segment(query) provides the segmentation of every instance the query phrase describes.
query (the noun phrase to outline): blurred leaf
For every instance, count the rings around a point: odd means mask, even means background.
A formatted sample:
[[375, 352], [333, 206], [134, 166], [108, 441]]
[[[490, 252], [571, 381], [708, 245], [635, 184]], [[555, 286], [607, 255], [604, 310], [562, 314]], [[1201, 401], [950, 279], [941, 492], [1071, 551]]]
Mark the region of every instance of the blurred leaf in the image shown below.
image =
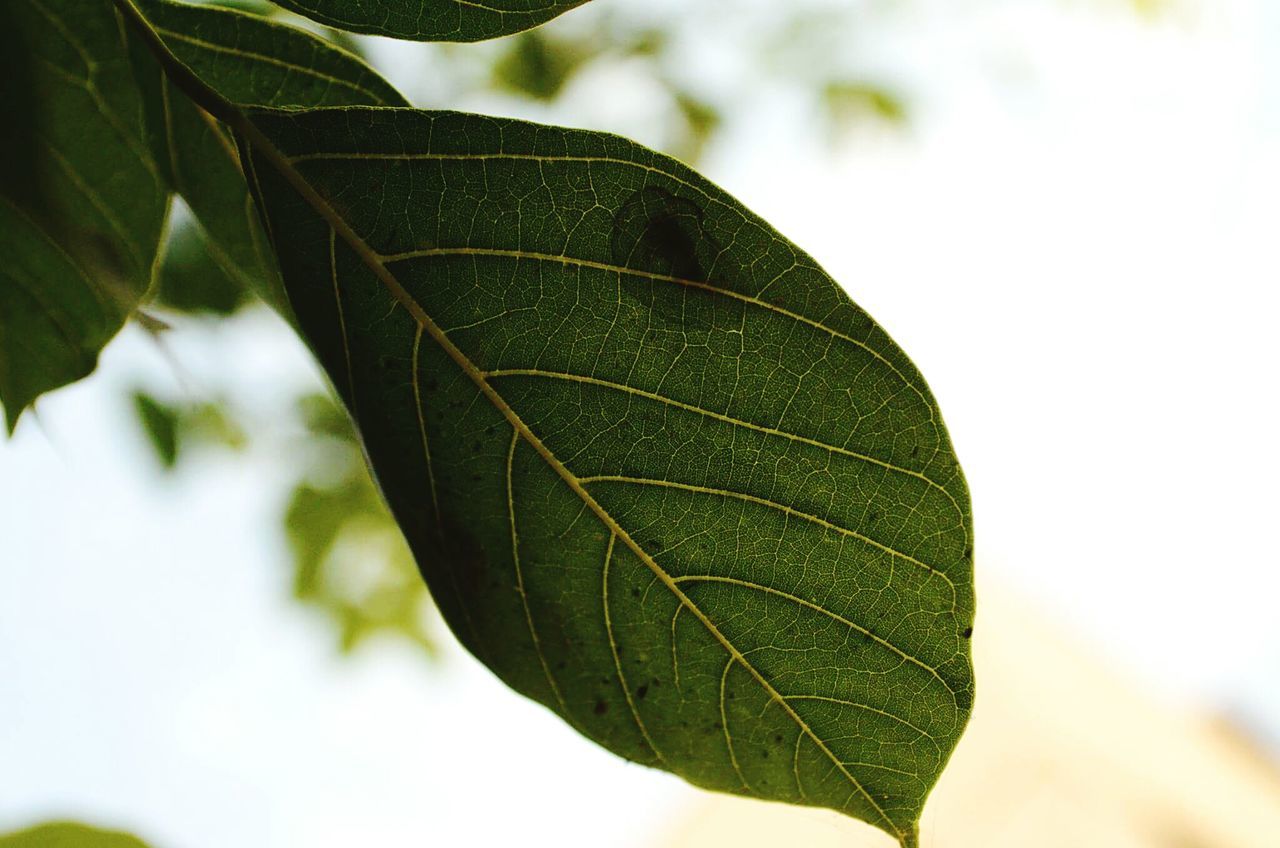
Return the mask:
[[0, 834], [0, 848], [147, 848], [146, 844], [135, 836], [122, 832], [104, 830], [73, 822], [53, 822], [6, 834]]
[[348, 417], [330, 398], [313, 394], [300, 404], [313, 437], [325, 439], [328, 450], [298, 452], [311, 458], [302, 481], [295, 487], [284, 519], [295, 565], [295, 597], [328, 613], [340, 629], [342, 650], [350, 651], [370, 636], [393, 633], [432, 653], [433, 647], [427, 629], [431, 601], [411, 554], [368, 473]]
[[701, 155], [706, 144], [722, 122], [721, 114], [715, 106], [699, 99], [689, 93], [676, 90], [674, 94], [674, 100], [683, 120], [685, 130], [681, 141], [674, 145], [672, 154], [686, 162], [695, 162]]
[[178, 451], [177, 428], [178, 413], [171, 407], [143, 391], [135, 391], [133, 396], [134, 409], [147, 436], [162, 466], [167, 469], [172, 469], [176, 463]]
[[330, 436], [344, 442], [355, 443], [355, 435], [351, 421], [346, 412], [327, 395], [312, 394], [304, 397], [299, 401], [298, 406], [304, 422], [309, 431], [315, 434]]
[[869, 117], [893, 124], [904, 123], [907, 118], [905, 103], [896, 94], [884, 87], [863, 81], [832, 81], [823, 88], [822, 95], [828, 112], [837, 123], [843, 125]]
[[811, 259], [730, 196], [684, 166], [619, 137], [461, 113], [350, 108], [299, 112], [256, 109], [238, 118], [261, 207], [273, 233], [298, 322], [354, 417], [380, 484], [450, 625], [465, 645], [512, 687], [544, 704], [594, 741], [629, 759], [665, 768], [708, 788], [841, 810], [910, 843], [921, 808], [968, 719], [974, 690], [968, 642], [974, 613], [968, 494], [935, 402], [906, 354]]
[[188, 451], [194, 448], [214, 447], [238, 451], [247, 446], [247, 437], [242, 427], [235, 420], [226, 401], [220, 399], [174, 402], [163, 400], [144, 390], [138, 388], [132, 395], [133, 405], [139, 421], [161, 464], [167, 470], [173, 470]]
[[536, 30], [518, 35], [508, 41], [507, 49], [496, 61], [493, 68], [494, 86], [540, 100], [550, 100], [556, 97], [570, 78], [590, 56], [590, 52], [572, 43], [552, 40]]
[[247, 446], [248, 438], [241, 426], [230, 413], [226, 401], [215, 400], [196, 403], [179, 408], [177, 423], [180, 444], [187, 446], [212, 446], [237, 451], [242, 450]]
[[232, 277], [210, 252], [210, 245], [198, 224], [187, 222], [172, 229], [168, 238], [158, 276], [154, 296], [156, 301], [171, 308], [187, 313], [205, 313], [222, 316], [229, 315], [250, 301], [248, 294], [241, 281]]
[[582, 4], [587, 0], [504, 0], [498, 5], [454, 0], [364, 0], [355, 4], [348, 0], [278, 0], [281, 6], [332, 27], [357, 32], [423, 41], [479, 41], [516, 33], [539, 25]]
[[620, 35], [624, 36], [619, 41], [624, 45], [622, 51], [623, 55], [642, 56], [651, 57], [660, 55], [670, 48], [671, 33], [666, 30], [646, 27], [637, 31]]

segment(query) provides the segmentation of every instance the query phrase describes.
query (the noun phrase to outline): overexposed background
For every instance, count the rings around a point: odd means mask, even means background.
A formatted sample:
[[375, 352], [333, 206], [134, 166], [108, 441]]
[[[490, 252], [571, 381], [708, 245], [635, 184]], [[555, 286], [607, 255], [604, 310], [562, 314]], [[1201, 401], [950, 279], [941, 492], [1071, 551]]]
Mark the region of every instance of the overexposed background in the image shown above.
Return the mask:
[[[907, 0], [870, 4], [856, 27], [801, 34], [759, 59], [777, 14], [764, 0], [599, 0], [549, 26], [569, 32], [608, 3], [633, 16], [689, 15], [678, 39], [679, 74], [724, 108], [725, 126], [702, 152], [700, 168], [816, 257], [913, 357], [937, 394], [973, 491], [981, 579], [1021, 599], [1129, 686], [1171, 709], [1227, 715], [1260, 752], [1280, 752], [1280, 558], [1276, 544], [1280, 444], [1275, 437], [1280, 265], [1280, 6], [1267, 0], [1130, 4], [1100, 0]], [[292, 601], [279, 513], [288, 488], [285, 457], [272, 450], [197, 454], [181, 475], [161, 474], [123, 393], [141, 380], [175, 390], [232, 388], [252, 419], [269, 424], [300, 389], [322, 385], [303, 348], [263, 309], [223, 322], [185, 322], [160, 345], [134, 327], [110, 345], [94, 378], [46, 397], [0, 448], [0, 830], [59, 815], [135, 830], [159, 847], [389, 845], [647, 846], [667, 838], [707, 797], [679, 781], [600, 752], [544, 709], [509, 692], [441, 630], [438, 660], [388, 638], [339, 657], [327, 622]], [[660, 95], [625, 63], [581, 76], [538, 117], [664, 143]], [[783, 79], [813, 60], [892, 82], [909, 108], [906, 121], [859, 120], [835, 126]], [[408, 95], [430, 106], [452, 94], [419, 47], [369, 41], [370, 54]], [[476, 90], [450, 105], [506, 114], [536, 114], [518, 99]], [[992, 643], [1017, 643], [1022, 630], [988, 630], [980, 596], [978, 634]], [[946, 818], [925, 833], [945, 845]]]

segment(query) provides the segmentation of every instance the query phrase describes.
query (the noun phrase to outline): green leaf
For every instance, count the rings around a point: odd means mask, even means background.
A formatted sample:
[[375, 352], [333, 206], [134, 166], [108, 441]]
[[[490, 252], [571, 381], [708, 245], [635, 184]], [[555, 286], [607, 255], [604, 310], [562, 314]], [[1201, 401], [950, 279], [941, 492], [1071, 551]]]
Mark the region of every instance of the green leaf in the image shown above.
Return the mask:
[[613, 136], [454, 113], [347, 109], [249, 113], [247, 156], [299, 324], [358, 422], [375, 473], [445, 616], [464, 643], [510, 685], [553, 709], [584, 734], [629, 759], [670, 770], [703, 787], [842, 810], [909, 842], [922, 805], [966, 723], [974, 694], [968, 644], [973, 616], [969, 505], [961, 473], [929, 389], [900, 349], [812, 260], [731, 197], [675, 161]]
[[[227, 132], [162, 79], [151, 56], [131, 42], [110, 0], [18, 0], [0, 13], [7, 80], [0, 106], [18, 118], [0, 146], [0, 191], [21, 209], [67, 256], [24, 269], [38, 274], [28, 280], [27, 295], [47, 302], [89, 284], [101, 309], [92, 317], [92, 337], [75, 335], [89, 325], [38, 321], [9, 320], [0, 347], [0, 370], [8, 374], [0, 394], [11, 429], [22, 410], [40, 394], [90, 374], [98, 352], [134, 310], [151, 286], [169, 194], [180, 191], [204, 231], [202, 248], [234, 284], [278, 305], [285, 303], [277, 272]], [[144, 5], [174, 51], [234, 103], [283, 107], [362, 104], [404, 106], [405, 100], [360, 59], [310, 33], [239, 12], [150, 0]], [[179, 293], [170, 288], [164, 292], [169, 303], [196, 302], [208, 291]], [[16, 251], [17, 230], [0, 233], [5, 252]], [[75, 298], [64, 311], [77, 312]]]
[[4, 245], [4, 262], [0, 264], [0, 395], [5, 407], [8, 428], [11, 433], [21, 412], [43, 392], [87, 375], [95, 367], [99, 351], [121, 325], [118, 306], [48, 231], [10, 201], [0, 197], [0, 238]]
[[357, 56], [312, 33], [236, 10], [155, 0], [140, 0], [138, 6], [175, 56], [199, 75], [202, 81], [230, 101], [242, 106], [303, 107], [354, 105], [407, 106], [403, 96]]
[[[185, 5], [157, 0], [148, 0], [140, 5], [172, 51], [222, 95], [236, 104], [287, 107], [358, 105], [408, 105], [401, 95], [359, 58], [306, 31], [233, 10]], [[164, 164], [172, 188], [183, 196], [204, 229], [206, 249], [227, 275], [274, 306], [284, 304], [278, 274], [247, 191], [232, 142], [224, 130], [154, 70], [153, 125], [158, 160]]]
[[298, 407], [307, 430], [307, 440], [296, 453], [306, 464], [306, 472], [294, 489], [284, 520], [294, 561], [294, 594], [299, 600], [327, 612], [341, 632], [341, 649], [351, 651], [368, 637], [387, 635], [401, 636], [430, 655], [435, 651], [428, 630], [430, 600], [412, 555], [368, 473], [351, 419], [331, 396], [315, 394], [301, 398]]
[[719, 189], [677, 162], [614, 136], [469, 115], [396, 109], [241, 110], [211, 90], [169, 53], [128, 0], [118, 0], [178, 85], [233, 129], [300, 325], [357, 422], [372, 469], [446, 618], [464, 643], [504, 679], [607, 748], [713, 789], [833, 808], [865, 820], [913, 847], [923, 803], [963, 730], [972, 705], [972, 526], [966, 487], [934, 400], [912, 363], [809, 257]]
[[0, 835], [0, 848], [147, 848], [146, 844], [136, 837], [122, 832], [104, 830], [73, 822], [51, 822], [18, 831]]
[[907, 107], [897, 94], [878, 84], [862, 81], [841, 80], [828, 82], [822, 89], [822, 97], [828, 113], [840, 123], [848, 123], [858, 118], [869, 115], [891, 124], [901, 124], [907, 120]]
[[178, 439], [177, 434], [179, 413], [171, 406], [142, 391], [134, 391], [132, 398], [135, 411], [153, 449], [163, 468], [170, 470], [175, 466], [178, 456]]
[[[91, 371], [99, 349], [122, 325], [148, 289], [167, 207], [167, 190], [148, 149], [142, 98], [137, 90], [123, 23], [109, 3], [62, 0], [18, 0], [3, 11], [7, 42], [24, 56], [6, 61], [22, 72], [14, 88], [30, 85], [31, 97], [5, 87], [4, 103], [13, 134], [4, 149], [15, 154], [0, 160], [0, 185], [28, 219], [25, 226], [0, 231], [0, 247], [6, 256], [23, 253], [26, 263], [17, 273], [29, 274], [25, 295], [10, 291], [7, 296], [41, 302], [46, 318], [29, 322], [19, 319], [33, 307], [6, 314], [4, 339], [0, 344], [0, 371], [8, 374], [0, 394], [11, 429], [21, 411], [41, 393], [76, 380]], [[33, 226], [44, 232], [33, 247], [24, 246]], [[61, 257], [35, 260], [34, 252], [53, 254], [52, 243]]]
[[568, 41], [553, 41], [539, 31], [531, 31], [510, 39], [505, 50], [493, 65], [493, 82], [495, 86], [533, 99], [549, 101], [557, 97], [571, 77], [593, 56], [588, 46]]
[[409, 0], [367, 0], [357, 3], [346, 0], [278, 0], [279, 5], [327, 25], [346, 30], [413, 40], [471, 42], [495, 38], [535, 27], [583, 4], [586, 0]]

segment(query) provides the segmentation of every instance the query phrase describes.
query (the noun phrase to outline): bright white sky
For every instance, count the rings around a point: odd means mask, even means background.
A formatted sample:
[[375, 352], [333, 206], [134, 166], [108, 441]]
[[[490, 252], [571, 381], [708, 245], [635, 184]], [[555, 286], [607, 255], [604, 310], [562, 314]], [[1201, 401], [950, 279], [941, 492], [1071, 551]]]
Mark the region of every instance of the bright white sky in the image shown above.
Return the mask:
[[[1265, 0], [1238, 0], [1144, 24], [1095, 2], [918, 2], [879, 26], [868, 62], [907, 84], [917, 109], [909, 131], [860, 133], [833, 162], [823, 141], [791, 126], [812, 116], [767, 88], [711, 154], [703, 169], [818, 258], [914, 357], [938, 395], [973, 488], [981, 568], [1019, 587], [1138, 680], [1183, 698], [1231, 707], [1280, 731], [1280, 632], [1274, 612], [1280, 581], [1275, 535], [1280, 452], [1275, 435], [1280, 199], [1280, 7]], [[437, 669], [393, 648], [365, 651], [356, 662], [335, 659], [326, 627], [290, 601], [277, 525], [283, 481], [270, 455], [239, 464], [208, 457], [176, 481], [160, 478], [120, 398], [141, 373], [172, 380], [171, 368], [135, 331], [110, 347], [96, 379], [49, 397], [0, 452], [0, 829], [57, 814], [136, 828], [162, 848], [440, 844], [549, 846], [644, 845], [694, 793], [675, 780], [600, 753], [544, 710], [511, 694], [453, 648]], [[173, 353], [197, 385], [245, 384], [268, 413], [279, 385], [315, 379], [303, 353], [255, 316], [222, 331], [183, 333]], [[569, 100], [598, 102], [603, 81], [587, 81]], [[600, 105], [601, 125], [645, 134]]]

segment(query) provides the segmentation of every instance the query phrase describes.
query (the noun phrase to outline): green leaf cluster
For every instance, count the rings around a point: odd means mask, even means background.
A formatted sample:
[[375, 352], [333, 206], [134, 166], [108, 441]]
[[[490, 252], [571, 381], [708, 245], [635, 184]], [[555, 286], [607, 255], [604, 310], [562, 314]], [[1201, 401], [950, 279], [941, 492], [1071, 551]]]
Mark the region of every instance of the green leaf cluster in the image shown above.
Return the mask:
[[[42, 52], [24, 66], [40, 83], [31, 138], [16, 146], [34, 161], [35, 190], [15, 172], [3, 181], [16, 261], [3, 270], [27, 298], [2, 318], [0, 394], [12, 419], [41, 390], [75, 378], [152, 285], [167, 204], [176, 192], [193, 214], [170, 264], [210, 262], [293, 317], [353, 419], [375, 480], [445, 618], [464, 644], [503, 679], [609, 750], [715, 790], [835, 809], [864, 820], [911, 846], [922, 807], [961, 734], [972, 706], [972, 517], [963, 477], [933, 396], [901, 348], [806, 254], [728, 194], [680, 163], [618, 136], [455, 112], [415, 110], [358, 58], [303, 30], [242, 13], [157, 0], [18, 0], [17, 32]], [[578, 3], [290, 0], [284, 5], [328, 25], [407, 38], [472, 41], [531, 28]], [[345, 552], [379, 544], [338, 519], [380, 514], [374, 487], [358, 475], [297, 491], [290, 514], [303, 597], [324, 583], [365, 601], [357, 557], [336, 569]], [[510, 60], [538, 96], [554, 96], [566, 74], [528, 34]], [[179, 427], [154, 400], [139, 395], [136, 406], [164, 463], [176, 462]], [[387, 622], [415, 614], [414, 592], [405, 584], [372, 601]], [[52, 352], [79, 344], [78, 372]], [[164, 297], [175, 303], [192, 291], [175, 282]], [[690, 121], [714, 120], [691, 102]]]
[[[98, 353], [157, 285], [161, 301], [187, 308], [228, 309], [252, 292], [286, 311], [275, 262], [268, 249], [228, 132], [188, 98], [178, 93], [108, 0], [17, 0], [2, 13], [9, 46], [6, 60], [24, 84], [4, 87], [6, 113], [22, 116], [5, 142], [10, 154], [0, 164], [0, 214], [6, 248], [19, 260], [4, 269], [5, 285], [0, 290], [0, 395], [11, 430], [21, 412], [42, 393], [86, 376], [95, 366]], [[207, 82], [232, 102], [286, 108], [360, 104], [405, 105], [399, 94], [358, 58], [306, 31], [235, 11], [148, 0], [146, 14], [183, 60], [199, 64]], [[171, 196], [177, 194], [193, 214], [164, 248], [163, 233]]]

